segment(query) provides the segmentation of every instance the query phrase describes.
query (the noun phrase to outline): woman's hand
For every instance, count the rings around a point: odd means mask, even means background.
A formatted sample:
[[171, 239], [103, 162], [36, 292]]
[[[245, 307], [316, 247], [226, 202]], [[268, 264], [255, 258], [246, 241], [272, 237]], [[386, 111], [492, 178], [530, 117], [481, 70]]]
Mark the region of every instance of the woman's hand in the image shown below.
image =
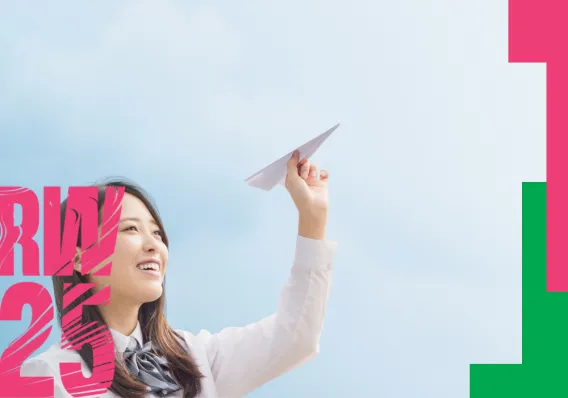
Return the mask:
[[311, 163], [305, 158], [299, 162], [299, 154], [296, 150], [288, 163], [288, 172], [286, 178], [285, 185], [293, 200], [299, 212], [299, 234], [306, 237], [314, 239], [324, 239], [327, 220], [327, 216], [329, 203], [328, 198], [328, 174], [326, 170], [321, 170], [318, 177], [318, 168], [315, 163]]

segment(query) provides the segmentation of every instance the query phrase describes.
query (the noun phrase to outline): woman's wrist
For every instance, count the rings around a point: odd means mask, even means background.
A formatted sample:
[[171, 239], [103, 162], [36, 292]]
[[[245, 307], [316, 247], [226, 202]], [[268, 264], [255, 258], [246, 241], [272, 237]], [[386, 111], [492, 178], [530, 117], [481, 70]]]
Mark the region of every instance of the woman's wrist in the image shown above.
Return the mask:
[[303, 237], [316, 240], [325, 240], [325, 236], [327, 223], [327, 211], [316, 214], [308, 214], [300, 213], [299, 217], [298, 228], [298, 234]]

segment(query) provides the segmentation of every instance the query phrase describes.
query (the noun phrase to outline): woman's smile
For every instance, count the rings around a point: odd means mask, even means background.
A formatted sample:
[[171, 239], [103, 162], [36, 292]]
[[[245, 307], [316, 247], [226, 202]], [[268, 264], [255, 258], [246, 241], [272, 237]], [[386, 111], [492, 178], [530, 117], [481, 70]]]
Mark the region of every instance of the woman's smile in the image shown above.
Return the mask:
[[161, 278], [162, 276], [159, 267], [155, 267], [149, 266], [148, 264], [143, 266], [138, 265], [137, 268], [139, 270], [143, 273], [150, 276], [157, 278]]

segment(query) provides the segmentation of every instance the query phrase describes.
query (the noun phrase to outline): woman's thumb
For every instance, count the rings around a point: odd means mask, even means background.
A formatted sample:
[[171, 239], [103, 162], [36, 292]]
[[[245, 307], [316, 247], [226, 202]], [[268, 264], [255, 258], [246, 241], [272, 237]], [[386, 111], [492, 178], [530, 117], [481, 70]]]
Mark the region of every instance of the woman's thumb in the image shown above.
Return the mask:
[[298, 176], [298, 171], [297, 167], [299, 162], [299, 151], [296, 150], [292, 155], [292, 157], [288, 160], [287, 165], [287, 172], [289, 177], [294, 177]]

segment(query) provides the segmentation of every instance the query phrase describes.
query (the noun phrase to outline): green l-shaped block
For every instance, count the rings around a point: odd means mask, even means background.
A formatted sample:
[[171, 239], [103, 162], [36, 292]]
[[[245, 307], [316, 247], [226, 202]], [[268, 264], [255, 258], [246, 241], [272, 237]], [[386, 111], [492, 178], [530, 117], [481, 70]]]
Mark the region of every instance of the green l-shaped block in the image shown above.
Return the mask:
[[[526, 397], [547, 398], [568, 397], [568, 292], [546, 292], [546, 182], [529, 182], [522, 185], [522, 357], [522, 364], [470, 364], [470, 398], [522, 398]], [[565, 245], [568, 251], [568, 240]]]

